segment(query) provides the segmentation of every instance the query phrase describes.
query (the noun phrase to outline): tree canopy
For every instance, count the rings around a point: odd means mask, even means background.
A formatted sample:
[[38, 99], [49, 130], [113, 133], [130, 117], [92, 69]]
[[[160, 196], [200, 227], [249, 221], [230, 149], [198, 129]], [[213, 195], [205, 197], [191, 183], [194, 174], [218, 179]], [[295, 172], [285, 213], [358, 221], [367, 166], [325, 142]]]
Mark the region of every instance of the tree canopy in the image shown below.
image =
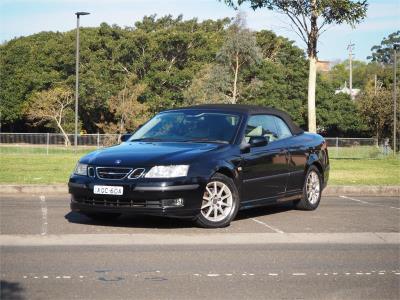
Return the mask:
[[[146, 119], [160, 110], [199, 103], [230, 102], [234, 73], [226, 72], [233, 69], [228, 53], [235, 53], [234, 49], [247, 49], [243, 60], [238, 73], [236, 102], [276, 107], [287, 111], [300, 126], [307, 128], [307, 84], [308, 64], [306, 54], [291, 41], [268, 30], [251, 32], [244, 27], [238, 31], [234, 20], [228, 19], [199, 21], [195, 19], [184, 20], [182, 16], [175, 17], [169, 16], [158, 18], [153, 15], [144, 17], [132, 27], [123, 28], [105, 23], [93, 28], [81, 28], [80, 101], [79, 117], [81, 127], [89, 133], [102, 132], [123, 132], [132, 130]], [[68, 104], [61, 121], [62, 131], [54, 119], [32, 117], [35, 112], [31, 105], [47, 99], [61, 88], [69, 91], [73, 90], [75, 79], [75, 30], [67, 32], [43, 32], [25, 37], [17, 38], [0, 45], [0, 111], [3, 131], [40, 131], [73, 132], [73, 105]], [[317, 75], [317, 119], [320, 132], [326, 135], [353, 135], [358, 136], [375, 134], [374, 126], [360, 117], [358, 105], [346, 95], [335, 95], [334, 91], [346, 78], [346, 61], [334, 67], [331, 72]], [[386, 68], [377, 63], [354, 62], [354, 83], [362, 89], [372, 78], [375, 71], [383, 87], [391, 88], [392, 80]], [[249, 39], [236, 38], [238, 33]]]

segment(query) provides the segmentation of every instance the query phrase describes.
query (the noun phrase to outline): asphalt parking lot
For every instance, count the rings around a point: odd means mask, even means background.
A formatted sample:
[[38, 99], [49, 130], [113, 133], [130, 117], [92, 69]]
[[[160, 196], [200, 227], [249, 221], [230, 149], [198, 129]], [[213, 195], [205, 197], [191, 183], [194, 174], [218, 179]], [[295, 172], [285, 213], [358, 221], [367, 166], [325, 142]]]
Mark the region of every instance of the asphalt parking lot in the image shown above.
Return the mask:
[[236, 220], [227, 228], [212, 230], [197, 228], [189, 221], [143, 216], [124, 216], [113, 222], [95, 222], [79, 214], [69, 212], [69, 195], [2, 195], [0, 202], [2, 299], [128, 299], [182, 299], [211, 297], [219, 299], [398, 299], [400, 295], [400, 199], [395, 197], [359, 197], [342, 195], [335, 197], [324, 197], [318, 210], [311, 212], [297, 211], [289, 204], [254, 209], [240, 212]]

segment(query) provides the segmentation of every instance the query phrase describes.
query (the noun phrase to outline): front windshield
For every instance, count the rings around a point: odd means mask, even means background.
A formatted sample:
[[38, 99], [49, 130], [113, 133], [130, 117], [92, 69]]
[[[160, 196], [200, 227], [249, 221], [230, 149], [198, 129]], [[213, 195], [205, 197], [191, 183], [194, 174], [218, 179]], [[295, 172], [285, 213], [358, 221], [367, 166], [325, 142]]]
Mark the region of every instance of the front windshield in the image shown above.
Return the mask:
[[239, 115], [225, 113], [221, 113], [202, 111], [178, 111], [173, 112], [167, 112], [158, 114], [137, 131], [128, 141], [143, 140], [178, 141], [196, 141], [213, 142], [230, 143], [233, 139], [237, 131], [240, 118]]

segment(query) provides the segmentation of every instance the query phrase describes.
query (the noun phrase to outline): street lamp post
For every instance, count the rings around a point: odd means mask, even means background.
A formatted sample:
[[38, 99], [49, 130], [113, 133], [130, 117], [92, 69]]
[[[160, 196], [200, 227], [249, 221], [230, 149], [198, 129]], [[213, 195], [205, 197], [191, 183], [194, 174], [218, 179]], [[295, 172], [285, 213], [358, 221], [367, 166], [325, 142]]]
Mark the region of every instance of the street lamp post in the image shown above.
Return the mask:
[[399, 47], [399, 44], [395, 44], [393, 48], [393, 61], [394, 67], [393, 74], [394, 78], [393, 83], [393, 108], [394, 112], [393, 127], [393, 150], [394, 156], [396, 153], [397, 141], [397, 80], [396, 76], [397, 70], [397, 51]]
[[74, 143], [75, 151], [77, 151], [77, 146], [78, 126], [78, 111], [79, 91], [79, 24], [80, 16], [83, 15], [87, 15], [91, 13], [85, 12], [76, 12], [77, 19], [76, 38], [76, 74], [75, 95], [75, 124]]

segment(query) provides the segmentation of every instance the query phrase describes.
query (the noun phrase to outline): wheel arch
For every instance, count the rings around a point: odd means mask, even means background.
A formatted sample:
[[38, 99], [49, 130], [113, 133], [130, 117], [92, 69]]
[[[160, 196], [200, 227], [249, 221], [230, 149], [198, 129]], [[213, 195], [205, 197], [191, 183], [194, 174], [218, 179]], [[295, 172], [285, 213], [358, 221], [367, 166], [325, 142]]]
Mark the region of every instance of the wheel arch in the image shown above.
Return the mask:
[[304, 173], [304, 175], [305, 177], [308, 171], [311, 166], [315, 166], [318, 170], [322, 178], [323, 183], [324, 181], [324, 171], [322, 165], [319, 161], [318, 159], [313, 159], [308, 162], [310, 163], [308, 163]]

